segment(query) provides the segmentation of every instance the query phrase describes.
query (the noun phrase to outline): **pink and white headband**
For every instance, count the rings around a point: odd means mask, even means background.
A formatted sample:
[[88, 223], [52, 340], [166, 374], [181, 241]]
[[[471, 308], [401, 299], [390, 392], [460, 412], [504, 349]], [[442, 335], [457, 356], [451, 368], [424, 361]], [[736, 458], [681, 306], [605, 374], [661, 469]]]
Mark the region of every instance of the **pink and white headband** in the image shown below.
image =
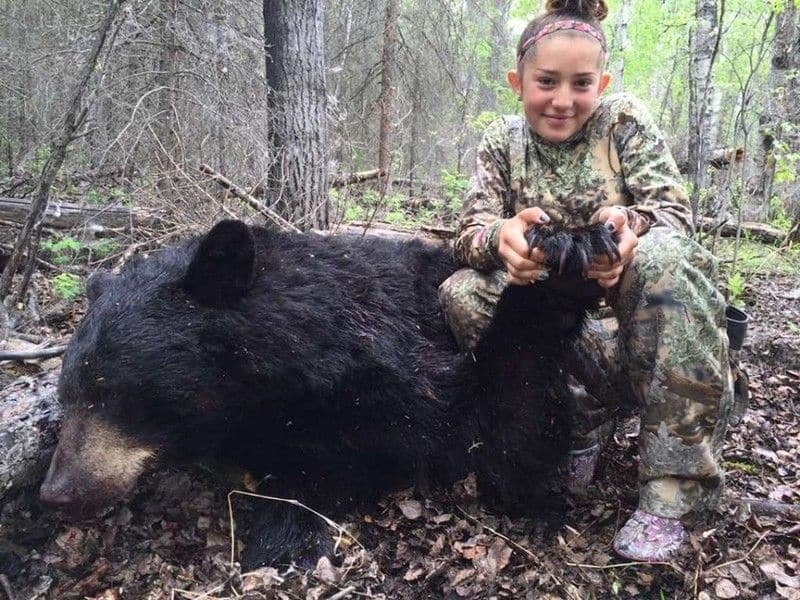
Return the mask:
[[589, 24], [582, 21], [574, 20], [559, 20], [543, 27], [536, 35], [529, 38], [524, 42], [518, 54], [517, 59], [520, 62], [528, 49], [544, 37], [558, 31], [572, 30], [587, 34], [594, 38], [601, 44], [601, 48], [604, 53], [606, 49], [604, 39], [602, 35], [596, 28]]

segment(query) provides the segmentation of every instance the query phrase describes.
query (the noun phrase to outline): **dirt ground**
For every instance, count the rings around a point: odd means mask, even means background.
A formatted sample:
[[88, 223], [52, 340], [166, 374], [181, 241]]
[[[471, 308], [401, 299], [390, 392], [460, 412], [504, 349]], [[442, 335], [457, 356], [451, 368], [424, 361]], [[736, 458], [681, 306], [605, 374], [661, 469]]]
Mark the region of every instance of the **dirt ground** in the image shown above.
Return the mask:
[[[611, 555], [610, 544], [615, 532], [636, 506], [636, 418], [621, 423], [602, 457], [596, 480], [586, 497], [574, 499], [566, 524], [553, 540], [540, 536], [528, 522], [485, 513], [474, 499], [472, 481], [464, 481], [447, 497], [422, 499], [407, 490], [385, 499], [371, 514], [355, 514], [343, 526], [353, 537], [339, 535], [337, 559], [322, 559], [310, 573], [290, 567], [261, 569], [244, 575], [230, 557], [242, 544], [232, 536], [227, 493], [200, 471], [161, 470], [146, 477], [133, 499], [89, 523], [69, 524], [39, 510], [33, 499], [34, 490], [0, 507], [0, 600], [81, 598], [104, 599], [211, 599], [472, 598], [800, 598], [800, 485], [798, 481], [800, 443], [800, 276], [783, 276], [750, 281], [749, 311], [753, 318], [742, 358], [751, 380], [752, 400], [742, 423], [732, 427], [723, 454], [728, 475], [726, 495], [718, 510], [693, 526], [690, 543], [674, 563], [650, 565], [625, 563]], [[39, 376], [38, 371], [56, 369], [58, 360], [40, 365], [3, 364], [4, 382]], [[231, 500], [234, 520], [240, 521], [263, 500], [235, 495]]]

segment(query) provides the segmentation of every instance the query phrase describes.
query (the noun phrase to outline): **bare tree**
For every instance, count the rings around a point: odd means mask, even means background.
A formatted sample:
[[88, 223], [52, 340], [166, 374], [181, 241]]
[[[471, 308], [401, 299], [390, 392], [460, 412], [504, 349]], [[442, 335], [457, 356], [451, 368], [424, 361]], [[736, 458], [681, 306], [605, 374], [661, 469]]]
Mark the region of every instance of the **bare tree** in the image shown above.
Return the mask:
[[326, 95], [322, 0], [263, 0], [263, 11], [265, 39], [267, 95], [269, 112], [270, 144], [273, 153], [268, 182], [270, 191], [287, 219], [297, 224], [303, 229], [327, 227], [329, 218], [327, 163], [327, 99]]
[[380, 114], [379, 129], [378, 158], [379, 180], [379, 190], [382, 196], [387, 193], [391, 179], [392, 146], [391, 141], [393, 125], [393, 113], [395, 93], [394, 81], [397, 59], [397, 47], [398, 35], [397, 30], [399, 11], [399, 0], [386, 0], [386, 13], [383, 40], [383, 47], [381, 73], [381, 93], [378, 101]]
[[31, 211], [17, 238], [14, 248], [5, 269], [0, 277], [0, 301], [4, 301], [10, 290], [13, 277], [25, 253], [27, 253], [27, 264], [17, 296], [23, 295], [36, 262], [37, 253], [43, 218], [48, 203], [51, 187], [65, 159], [68, 146], [75, 138], [87, 115], [87, 107], [83, 104], [89, 88], [90, 78], [97, 68], [98, 60], [108, 35], [124, 0], [110, 0], [103, 18], [97, 30], [96, 37], [90, 53], [71, 92], [69, 101], [63, 120], [60, 133], [50, 146], [50, 153], [43, 166]]

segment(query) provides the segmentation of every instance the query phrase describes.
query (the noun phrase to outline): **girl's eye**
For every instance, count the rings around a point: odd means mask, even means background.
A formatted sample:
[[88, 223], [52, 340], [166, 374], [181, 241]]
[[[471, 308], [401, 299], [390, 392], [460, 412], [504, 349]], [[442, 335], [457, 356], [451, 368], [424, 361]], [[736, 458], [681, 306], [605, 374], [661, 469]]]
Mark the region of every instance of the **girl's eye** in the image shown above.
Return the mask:
[[587, 79], [585, 80], [580, 80], [576, 82], [577, 87], [581, 88], [583, 89], [588, 88], [592, 85], [592, 81]]
[[537, 79], [537, 81], [540, 85], [545, 86], [550, 86], [554, 85], [555, 81], [551, 78], [542, 77]]

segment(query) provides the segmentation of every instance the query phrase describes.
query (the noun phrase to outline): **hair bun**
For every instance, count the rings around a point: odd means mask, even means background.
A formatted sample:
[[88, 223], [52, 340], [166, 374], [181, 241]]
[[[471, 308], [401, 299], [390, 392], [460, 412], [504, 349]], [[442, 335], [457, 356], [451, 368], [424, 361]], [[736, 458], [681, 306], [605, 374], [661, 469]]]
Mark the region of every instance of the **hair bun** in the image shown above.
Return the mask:
[[547, 0], [545, 7], [546, 13], [560, 13], [566, 16], [574, 16], [586, 19], [595, 19], [602, 22], [608, 15], [608, 7], [605, 0]]

